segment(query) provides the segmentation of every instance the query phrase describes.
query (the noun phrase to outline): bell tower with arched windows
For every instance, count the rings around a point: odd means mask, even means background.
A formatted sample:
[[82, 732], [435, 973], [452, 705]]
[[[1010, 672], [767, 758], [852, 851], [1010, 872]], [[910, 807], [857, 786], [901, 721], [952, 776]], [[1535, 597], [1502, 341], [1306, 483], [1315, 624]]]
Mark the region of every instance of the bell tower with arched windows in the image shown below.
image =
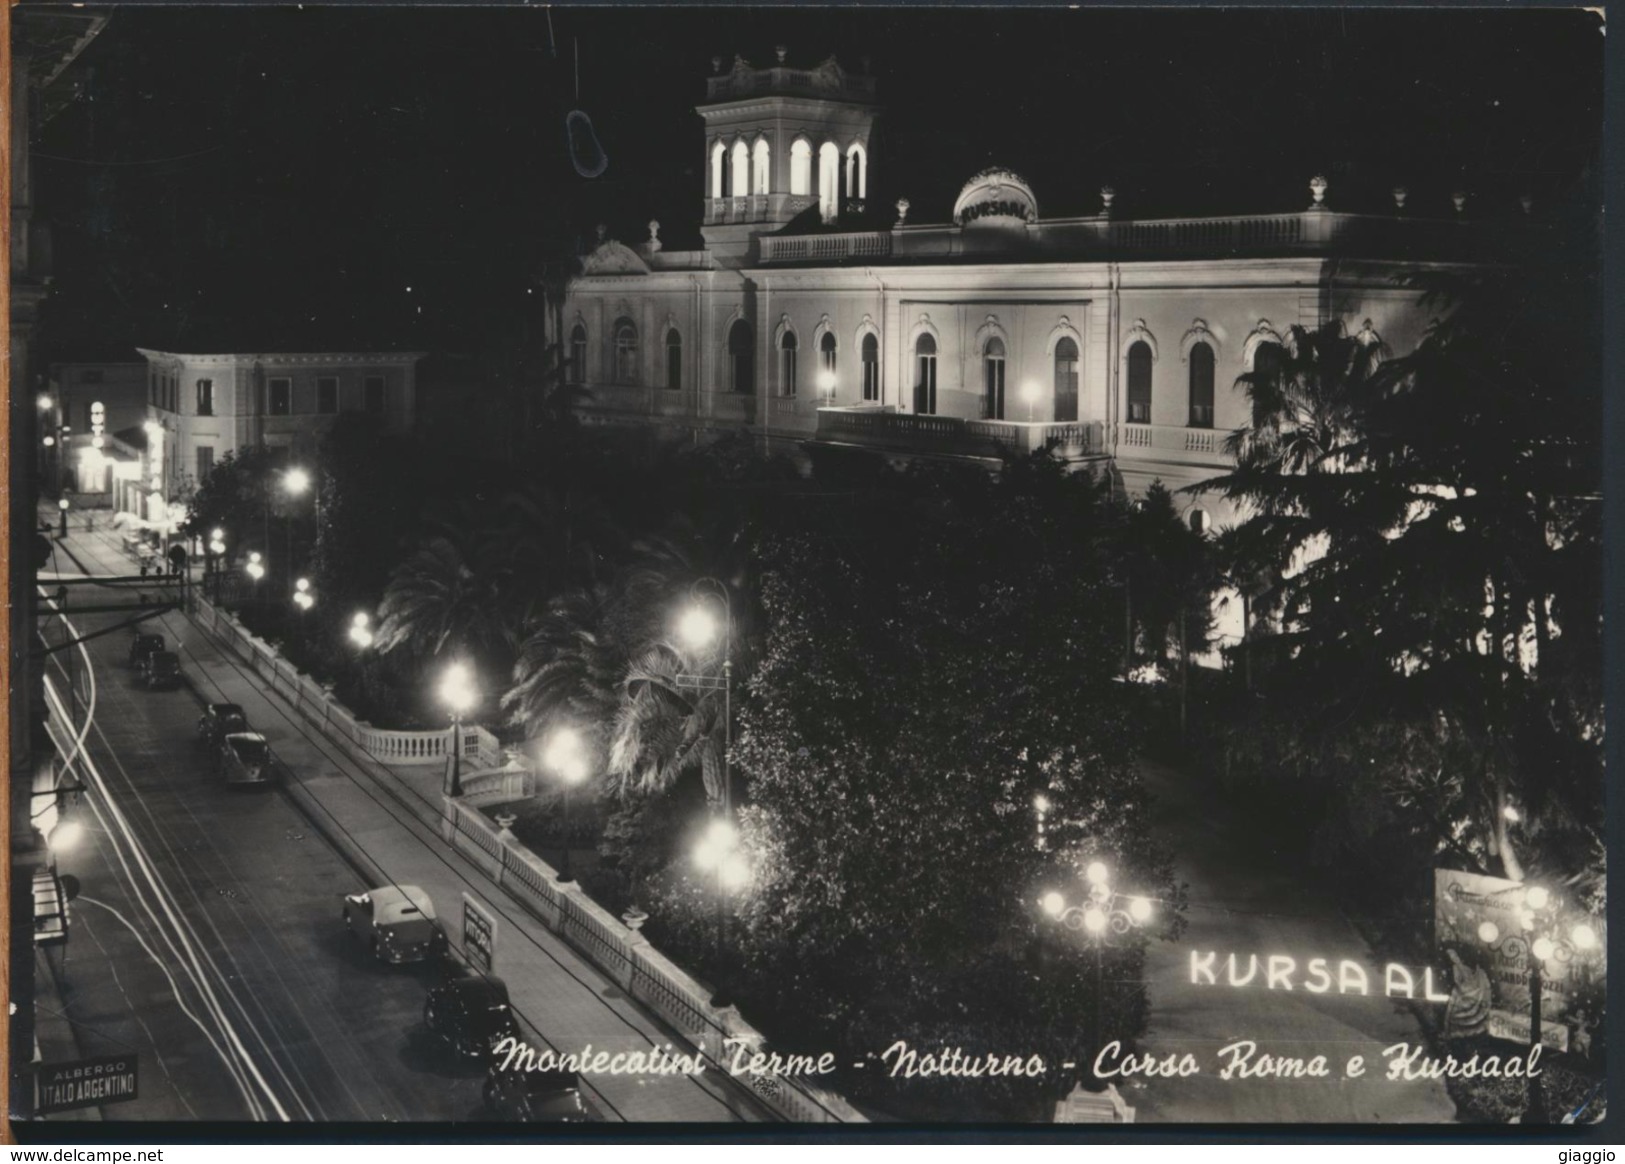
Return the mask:
[[705, 124], [704, 236], [708, 246], [726, 266], [740, 265], [755, 260], [755, 238], [802, 219], [811, 227], [862, 214], [868, 193], [872, 130], [877, 113], [874, 77], [847, 72], [833, 56], [811, 69], [787, 65], [787, 49], [779, 47], [776, 65], [757, 68], [738, 55], [726, 71], [720, 58], [713, 58], [718, 72], [707, 80], [707, 101], [697, 109]]

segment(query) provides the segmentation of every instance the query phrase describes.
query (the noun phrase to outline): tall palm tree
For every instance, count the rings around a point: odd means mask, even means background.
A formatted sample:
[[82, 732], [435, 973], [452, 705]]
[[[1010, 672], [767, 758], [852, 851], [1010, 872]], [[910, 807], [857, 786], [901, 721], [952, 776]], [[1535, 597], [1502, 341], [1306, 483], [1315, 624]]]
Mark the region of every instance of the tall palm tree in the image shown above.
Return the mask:
[[403, 649], [419, 659], [430, 659], [459, 648], [486, 655], [512, 648], [512, 639], [492, 579], [475, 568], [465, 549], [446, 537], [434, 537], [400, 563], [392, 573], [379, 608], [380, 624], [375, 643], [381, 654]]

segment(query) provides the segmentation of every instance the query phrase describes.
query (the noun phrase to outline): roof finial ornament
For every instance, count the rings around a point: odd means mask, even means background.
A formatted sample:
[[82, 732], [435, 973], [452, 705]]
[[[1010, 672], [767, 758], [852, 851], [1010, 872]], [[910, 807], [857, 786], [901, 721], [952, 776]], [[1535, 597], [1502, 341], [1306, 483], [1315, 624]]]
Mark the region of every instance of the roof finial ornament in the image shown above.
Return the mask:
[[1519, 204], [1524, 214], [1528, 215], [1532, 214], [1534, 199], [1532, 193], [1526, 192], [1519, 197]]
[[595, 228], [596, 232], [597, 240], [600, 245], [606, 240], [607, 232], [607, 226], [603, 223], [598, 223]]
[[1102, 215], [1108, 217], [1112, 214], [1112, 204], [1116, 194], [1115, 189], [1109, 185], [1103, 185], [1100, 189], [1099, 193], [1102, 201]]
[[899, 198], [895, 205], [898, 216], [897, 221], [897, 225], [902, 225], [906, 220], [908, 212], [910, 208], [910, 201], [906, 198]]
[[714, 55], [711, 59], [711, 64], [713, 73], [720, 74], [722, 71], [722, 57], [718, 55]]
[[1395, 204], [1396, 210], [1403, 210], [1409, 193], [1407, 188], [1402, 185], [1396, 185], [1391, 192]]
[[1326, 193], [1329, 188], [1329, 183], [1323, 175], [1317, 174], [1309, 181], [1309, 186], [1313, 199], [1310, 209], [1315, 210], [1326, 209], [1324, 202]]
[[648, 223], [649, 237], [646, 248], [651, 254], [661, 251], [663, 245], [659, 238], [660, 224], [658, 220], [652, 220]]
[[779, 64], [784, 64], [787, 57], [787, 46], [780, 44], [775, 47], [775, 53]]
[[1459, 214], [1463, 213], [1467, 199], [1467, 194], [1465, 190], [1459, 188], [1452, 192], [1451, 198], [1456, 212]]

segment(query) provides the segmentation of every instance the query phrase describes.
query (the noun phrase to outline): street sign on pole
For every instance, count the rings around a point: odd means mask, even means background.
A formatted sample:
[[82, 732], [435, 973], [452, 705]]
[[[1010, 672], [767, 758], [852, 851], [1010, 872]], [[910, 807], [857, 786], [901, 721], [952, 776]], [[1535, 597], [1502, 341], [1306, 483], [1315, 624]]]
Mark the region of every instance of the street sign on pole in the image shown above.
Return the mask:
[[465, 958], [471, 967], [485, 974], [492, 974], [497, 927], [497, 920], [466, 892], [462, 894], [464, 907], [463, 930], [463, 947]]
[[40, 1063], [36, 1070], [37, 1099], [35, 1113], [41, 1115], [138, 1099], [138, 1054], [130, 1053], [54, 1064]]

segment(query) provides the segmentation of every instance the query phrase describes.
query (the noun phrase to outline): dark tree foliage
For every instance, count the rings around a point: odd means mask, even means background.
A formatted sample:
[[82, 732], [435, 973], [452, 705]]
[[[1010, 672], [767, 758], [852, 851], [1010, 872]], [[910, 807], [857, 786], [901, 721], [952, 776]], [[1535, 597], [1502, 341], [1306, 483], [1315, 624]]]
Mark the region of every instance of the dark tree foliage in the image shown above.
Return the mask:
[[[734, 756], [749, 802], [741, 823], [755, 878], [739, 900], [738, 965], [717, 966], [772, 1031], [798, 1031], [806, 1047], [836, 1049], [838, 1061], [883, 1051], [900, 1038], [919, 1051], [1042, 1055], [1050, 1068], [1044, 1079], [887, 1083], [878, 1064], [842, 1084], [898, 1111], [912, 1102], [956, 1104], [968, 1114], [1034, 1117], [1072, 1083], [1060, 1063], [1090, 1059], [1097, 1001], [1091, 954], [1036, 905], [1049, 888], [1078, 896], [1079, 870], [1092, 859], [1106, 860], [1119, 884], [1158, 899], [1162, 925], [1177, 926], [1178, 904], [1169, 863], [1149, 838], [1144, 790], [1134, 764], [1133, 690], [1117, 681], [1119, 625], [1110, 568], [1109, 516], [1096, 487], [1041, 458], [1011, 465], [1001, 478], [915, 471], [883, 493], [833, 503], [756, 538], [764, 629]], [[1132, 1038], [1143, 1019], [1140, 947], [1132, 937], [1105, 952], [1102, 1014], [1109, 1037]], [[709, 895], [704, 879], [675, 870], [657, 914], [680, 910], [702, 927]], [[1034, 799], [1042, 793], [1052, 804], [1044, 848], [1039, 846]]]
[[1299, 334], [1278, 382], [1246, 384], [1255, 405], [1253, 426], [1238, 439], [1239, 468], [1214, 484], [1257, 513], [1226, 541], [1237, 575], [1274, 577], [1260, 605], [1275, 625], [1253, 648], [1263, 668], [1260, 695], [1231, 738], [1232, 759], [1323, 814], [1319, 854], [1372, 871], [1361, 884], [1417, 894], [1435, 863], [1569, 885], [1586, 905], [1601, 904], [1603, 774], [1600, 381], [1591, 283], [1576, 268], [1529, 265], [1419, 280], [1425, 304], [1442, 315], [1414, 352], [1379, 361], [1354, 336]]

